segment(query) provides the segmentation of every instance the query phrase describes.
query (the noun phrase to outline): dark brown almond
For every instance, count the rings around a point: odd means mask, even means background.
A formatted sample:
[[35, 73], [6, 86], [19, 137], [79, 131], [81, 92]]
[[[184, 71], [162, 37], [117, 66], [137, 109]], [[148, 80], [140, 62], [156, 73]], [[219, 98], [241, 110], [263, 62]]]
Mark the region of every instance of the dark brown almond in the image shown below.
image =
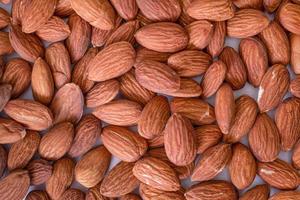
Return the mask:
[[39, 160], [34, 160], [29, 163], [27, 167], [27, 169], [29, 172], [31, 183], [31, 185], [40, 185], [44, 183], [51, 177], [53, 168], [50, 162], [47, 161], [42, 159], [37, 159]]
[[212, 35], [209, 43], [207, 47], [207, 50], [209, 54], [213, 57], [215, 57], [219, 55], [222, 51], [224, 47], [226, 34], [226, 23], [223, 21], [219, 21], [221, 22], [214, 22], [214, 31]]
[[26, 133], [25, 127], [15, 121], [10, 119], [0, 118], [0, 144], [5, 144], [14, 143], [20, 140], [25, 137]]

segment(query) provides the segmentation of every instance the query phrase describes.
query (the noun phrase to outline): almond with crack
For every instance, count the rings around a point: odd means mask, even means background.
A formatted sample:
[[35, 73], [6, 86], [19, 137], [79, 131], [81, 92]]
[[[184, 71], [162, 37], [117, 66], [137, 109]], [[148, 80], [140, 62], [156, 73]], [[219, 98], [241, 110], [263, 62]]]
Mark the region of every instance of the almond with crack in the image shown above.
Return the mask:
[[268, 185], [264, 184], [262, 185], [257, 185], [254, 187], [245, 192], [240, 198], [240, 200], [254, 200], [252, 199], [259, 200], [268, 200], [270, 189]]
[[15, 121], [10, 119], [0, 118], [0, 144], [5, 144], [14, 143], [20, 140], [25, 137], [26, 133], [25, 127], [22, 126], [22, 125]]
[[50, 162], [47, 161], [42, 159], [37, 159], [39, 160], [34, 160], [29, 163], [27, 167], [27, 169], [29, 172], [30, 177], [31, 181], [31, 185], [40, 185], [44, 183], [51, 177], [53, 168]]
[[112, 4], [116, 11], [119, 15], [120, 16], [124, 19], [128, 21], [135, 19], [137, 14], [138, 14], [138, 8], [137, 4], [135, 0], [125, 0], [121, 1], [117, 0], [110, 0], [111, 4]]

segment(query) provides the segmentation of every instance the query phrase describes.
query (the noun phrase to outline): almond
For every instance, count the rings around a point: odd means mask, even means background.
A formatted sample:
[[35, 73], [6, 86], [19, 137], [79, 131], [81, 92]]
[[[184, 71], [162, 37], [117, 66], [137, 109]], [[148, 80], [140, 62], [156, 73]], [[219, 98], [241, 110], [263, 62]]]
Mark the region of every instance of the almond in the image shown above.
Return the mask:
[[75, 131], [75, 136], [71, 147], [68, 153], [71, 157], [76, 157], [80, 156], [90, 150], [95, 143], [96, 143], [97, 139], [100, 135], [101, 131], [101, 122], [97, 118], [90, 114], [83, 116], [76, 126]]
[[247, 80], [247, 74], [246, 69], [242, 60], [238, 53], [231, 47], [225, 47], [219, 57], [224, 63], [227, 67], [227, 71], [225, 80], [231, 85], [234, 90], [241, 89], [245, 84]]
[[199, 200], [197, 199], [206, 200], [212, 200], [210, 199], [219, 200], [236, 200], [238, 199], [238, 195], [234, 187], [231, 183], [225, 181], [219, 180], [211, 180], [213, 181], [208, 181], [195, 185], [186, 191], [185, 196], [186, 200]]
[[229, 0], [212, 1], [210, 0], [194, 0], [190, 5], [187, 10], [187, 13], [192, 17], [199, 20], [202, 19], [206, 19], [212, 21], [225, 21], [233, 17], [234, 15], [234, 10], [232, 2]]
[[254, 99], [246, 95], [241, 95], [236, 101], [236, 112], [235, 117], [232, 123], [232, 125], [230, 129], [228, 134], [224, 136], [224, 141], [231, 143], [234, 143], [240, 141], [250, 130], [254, 124], [258, 113], [258, 107]]
[[263, 1], [264, 7], [267, 11], [271, 13], [275, 11], [280, 5], [282, 1], [283, 0], [265, 0]]
[[[84, 55], [89, 46], [91, 35], [91, 26], [85, 21], [77, 15], [73, 14], [69, 17], [68, 24], [70, 28], [71, 32], [65, 43], [70, 55], [71, 61], [73, 63], [75, 63], [81, 59]], [[99, 0], [90, 0], [89, 2], [93, 1], [97, 2]], [[72, 1], [79, 1], [77, 0], [69, 0]]]
[[47, 23], [40, 27], [36, 32], [36, 33], [41, 39], [46, 41], [49, 42], [56, 42], [64, 40], [69, 36], [71, 32], [69, 26], [65, 23], [63, 19], [59, 18], [59, 17], [54, 16], [50, 18]]
[[7, 153], [4, 147], [5, 146], [0, 145], [0, 178], [1, 178], [6, 169], [7, 163]]
[[162, 134], [153, 138], [154, 139], [147, 140], [149, 148], [155, 148], [164, 146], [164, 132], [162, 132]]
[[93, 112], [93, 115], [105, 122], [113, 125], [124, 126], [129, 126], [137, 124], [140, 117], [140, 116], [142, 109], [141, 105], [135, 102], [123, 99], [119, 99], [121, 100], [115, 100], [108, 103], [100, 106], [96, 108]]
[[291, 3], [286, 3], [279, 9], [278, 18], [283, 27], [290, 32], [299, 35], [300, 33], [300, 29], [298, 25], [299, 25], [300, 21], [300, 5]]
[[291, 66], [295, 74], [300, 74], [300, 58], [299, 60], [300, 52], [300, 37], [299, 35], [291, 34], [290, 37], [291, 53]]
[[26, 133], [26, 131], [24, 127], [20, 124], [13, 120], [9, 119], [0, 118], [0, 144], [3, 144], [14, 143], [20, 140], [25, 137]]
[[135, 66], [140, 62], [147, 60], [151, 60], [163, 63], [167, 63], [168, 59], [171, 54], [172, 53], [160, 52], [155, 51], [142, 47], [138, 47], [136, 50], [136, 59]]
[[250, 37], [256, 35], [262, 31], [268, 26], [270, 22], [267, 16], [264, 15], [264, 13], [258, 10], [252, 9], [241, 9], [235, 13], [234, 17], [232, 18], [227, 21], [227, 32], [228, 36], [238, 38], [243, 38]]
[[242, 9], [243, 8], [250, 8], [261, 9], [263, 4], [263, 0], [233, 0], [233, 4], [237, 7]]
[[117, 0], [112, 0], [110, 1], [113, 6], [119, 15], [120, 16], [124, 19], [128, 21], [131, 20], [135, 19], [137, 14], [138, 14], [138, 9], [137, 4], [135, 0], [125, 0], [121, 1]]
[[71, 188], [67, 190], [66, 190], [61, 197], [60, 200], [85, 200], [85, 193], [78, 189]]
[[1, 84], [0, 87], [0, 111], [2, 111], [7, 103], [10, 99], [11, 98], [12, 86], [9, 84]]
[[149, 101], [143, 109], [138, 124], [138, 131], [141, 136], [147, 139], [152, 139], [162, 134], [162, 133], [169, 118], [170, 114], [170, 109], [168, 101], [166, 97], [160, 96], [156, 96]]
[[116, 200], [113, 198], [108, 198], [103, 196], [100, 192], [100, 185], [102, 184], [99, 184], [94, 187], [89, 189], [86, 195], [86, 200]]
[[284, 161], [283, 161], [279, 159], [274, 160], [276, 161], [266, 163], [260, 162], [258, 164], [257, 174], [266, 182], [273, 187], [284, 190], [291, 190], [297, 188], [299, 185], [299, 175], [297, 171], [290, 165]]
[[102, 141], [104, 145], [111, 153], [112, 154], [121, 160], [127, 162], [134, 162], [136, 161], [147, 152], [147, 144], [146, 140], [137, 134], [124, 127], [113, 126], [109, 125], [103, 129], [101, 136]]
[[53, 172], [50, 178], [46, 183], [46, 190], [48, 194], [51, 199], [59, 199], [63, 194], [71, 185], [73, 181], [73, 173], [75, 164], [74, 163], [71, 159], [67, 158], [62, 158], [54, 163], [53, 170]]
[[2, 29], [8, 26], [10, 22], [10, 15], [5, 9], [1, 8], [0, 9], [0, 29]]
[[273, 109], [277, 107], [278, 105], [282, 100], [288, 89], [289, 85], [289, 73], [285, 66], [284, 66], [280, 64], [276, 64], [269, 68], [268, 70], [263, 77], [259, 89], [258, 97], [257, 100], [259, 108], [261, 112], [266, 112]]
[[55, 11], [55, 15], [63, 17], [68, 16], [74, 13], [74, 11], [71, 5], [71, 0], [57, 0], [57, 3]]
[[5, 177], [6, 178], [1, 179], [0, 184], [0, 195], [2, 199], [24, 199], [28, 191], [30, 184], [30, 178], [28, 174], [28, 171], [24, 170], [18, 170], [13, 172], [12, 172]]
[[57, 160], [61, 158], [67, 153], [71, 146], [73, 140], [74, 134], [74, 129], [72, 124], [68, 122], [64, 122], [66, 123], [61, 123], [54, 126], [42, 137], [39, 147], [39, 152], [40, 156], [47, 159], [48, 160]]
[[292, 164], [294, 168], [299, 169], [300, 169], [300, 143], [299, 141], [295, 144], [292, 154]]
[[109, 80], [101, 82], [95, 84], [86, 95], [85, 99], [87, 107], [92, 108], [94, 108], [105, 104], [113, 100], [117, 95], [119, 91], [120, 86], [118, 81], [114, 79], [110, 79], [112, 80]]
[[203, 125], [203, 126], [196, 127], [194, 132], [196, 140], [197, 140], [198, 148], [197, 153], [201, 154], [211, 147], [212, 147], [218, 144], [221, 140], [223, 135], [221, 131], [217, 125]]
[[295, 79], [291, 81], [290, 86], [290, 92], [291, 92], [293, 96], [300, 98], [300, 77], [298, 74]]
[[208, 68], [212, 61], [212, 57], [207, 54], [201, 51], [193, 50], [185, 50], [171, 55], [168, 59], [168, 65], [177, 72], [178, 75], [182, 77], [191, 77], [198, 76], [204, 73]]
[[53, 116], [49, 108], [35, 101], [31, 100], [19, 99], [15, 99], [17, 100], [12, 100], [8, 102], [4, 109], [5, 113], [10, 117], [20, 123], [24, 125], [26, 128], [39, 131], [44, 130], [48, 128], [52, 125], [53, 120]]
[[69, 0], [71, 1], [71, 5], [72, 7], [78, 15], [82, 17], [85, 21], [89, 22], [91, 25], [101, 29], [108, 30], [112, 29], [114, 27], [114, 23], [116, 16], [115, 12], [113, 8], [108, 0], [89, 0], [83, 3], [82, 2], [81, 0]]
[[202, 89], [198, 82], [190, 78], [181, 78], [180, 81], [180, 89], [175, 92], [166, 92], [164, 93], [170, 96], [177, 97], [199, 97], [202, 93]]
[[146, 60], [142, 62], [141, 62], [136, 65], [135, 73], [137, 81], [144, 87], [149, 90], [154, 92], [161, 93], [175, 92], [180, 89], [180, 79], [176, 72], [170, 67], [168, 65], [161, 63], [160, 63], [156, 61]]
[[134, 163], [124, 162], [121, 161], [114, 167], [112, 169], [103, 180], [103, 181], [100, 188], [101, 195], [102, 194], [108, 197], [118, 197], [127, 194], [131, 192], [136, 188], [138, 187], [139, 183], [138, 179], [133, 175], [133, 171], [132, 171], [135, 164]]
[[51, 103], [50, 107], [53, 113], [54, 117], [54, 123], [58, 123], [68, 121], [72, 123], [77, 123], [80, 119], [83, 113], [83, 109], [84, 103], [83, 95], [79, 87], [73, 83], [69, 83], [67, 84], [66, 84], [57, 91]]
[[188, 36], [185, 30], [179, 25], [174, 23], [168, 22], [157, 22], [159, 23], [155, 23], [147, 25], [141, 28], [136, 32], [135, 37], [136, 41], [141, 45], [151, 50], [157, 51], [160, 52], [169, 52], [171, 53], [179, 51], [185, 49], [188, 44]]
[[156, 158], [149, 157], [147, 158], [140, 159], [137, 163], [136, 161], [133, 171], [134, 176], [142, 182], [152, 187], [160, 190], [169, 191], [176, 191], [180, 189], [180, 183], [178, 178], [174, 170], [166, 163]]
[[229, 161], [230, 161], [232, 154], [231, 146], [228, 144], [219, 144], [217, 145], [212, 147], [208, 149], [202, 154], [202, 158], [200, 160], [197, 164], [191, 177], [192, 182], [193, 181], [204, 181], [212, 179], [220, 173], [226, 166]]
[[75, 172], [75, 180], [85, 187], [89, 188], [94, 186], [98, 184], [103, 178], [110, 164], [111, 159], [111, 155], [104, 146], [99, 146], [91, 150], [81, 157], [81, 159], [76, 163], [74, 174]]
[[224, 47], [226, 34], [227, 30], [226, 29], [226, 23], [223, 21], [219, 22], [215, 22], [214, 25], [214, 30], [209, 43], [207, 47], [207, 50], [209, 54], [213, 57], [215, 57], [219, 55], [222, 51]]
[[178, 113], [187, 118], [190, 119], [193, 124], [199, 125], [210, 124], [214, 122], [215, 120], [215, 116], [214, 109], [211, 105], [204, 101], [200, 99], [196, 98], [175, 98], [171, 101], [170, 105], [172, 113]]
[[36, 190], [32, 190], [31, 193], [30, 191], [26, 197], [26, 200], [50, 200], [50, 198], [46, 192], [47, 191]]
[[17, 25], [12, 25], [10, 28], [9, 34], [9, 38], [11, 45], [18, 54], [24, 59], [30, 62], [34, 62], [38, 57], [43, 57], [44, 55], [44, 49], [42, 45], [42, 43], [38, 38], [38, 37], [33, 34], [27, 34], [22, 32], [21, 28]]
[[250, 147], [252, 151], [252, 152], [257, 159], [263, 162], [271, 162], [275, 160], [280, 151], [280, 139], [279, 132], [275, 124], [271, 118], [266, 114], [259, 114], [255, 122], [255, 123], [249, 133], [248, 138]]
[[198, 20], [200, 21], [195, 21], [189, 24], [185, 27], [189, 35], [189, 41], [188, 48], [191, 49], [198, 49], [200, 50], [205, 48], [210, 42], [211, 38], [213, 34], [213, 30], [214, 30], [213, 24], [206, 20]]
[[143, 183], [140, 184], [139, 192], [141, 196], [144, 200], [158, 200], [162, 199], [169, 200], [185, 200], [185, 199], [182, 193], [178, 191], [165, 191], [154, 188], [147, 185]]
[[180, 16], [178, 20], [179, 24], [182, 24], [180, 25], [185, 26], [193, 22], [194, 20], [195, 22], [195, 19], [189, 16], [187, 12], [187, 10], [190, 5], [192, 1], [193, 0], [179, 0], [179, 2], [181, 6], [182, 11]]
[[[18, 24], [19, 26], [22, 22], [22, 19], [26, 10], [27, 10], [27, 6], [32, 2], [29, 0], [14, 0], [16, 1], [12, 1], [12, 24], [16, 25]], [[8, 0], [3, 0], [6, 1]]]
[[63, 43], [59, 42], [51, 45], [46, 49], [45, 57], [46, 61], [49, 65], [50, 69], [51, 69], [55, 85], [57, 89], [61, 88], [62, 86], [71, 81], [71, 66], [69, 54], [66, 48]]
[[127, 42], [118, 42], [108, 46], [98, 53], [91, 61], [89, 65], [88, 72], [88, 79], [95, 81], [103, 81], [118, 77], [124, 74], [129, 71], [132, 67], [134, 63], [135, 59], [135, 51], [131, 44]]
[[38, 132], [31, 131], [27, 131], [27, 133], [25, 137], [21, 140], [13, 144], [10, 149], [8, 153], [8, 157], [7, 164], [9, 170], [11, 171], [15, 169], [20, 169], [24, 168], [33, 157], [37, 150], [40, 142], [40, 136]]
[[31, 180], [31, 185], [40, 185], [44, 183], [51, 177], [53, 168], [51, 164], [48, 161], [41, 159], [37, 160], [34, 160], [29, 163], [27, 167]]
[[54, 83], [51, 71], [49, 65], [42, 58], [38, 58], [35, 62], [32, 69], [31, 80], [31, 84], [33, 96], [35, 100], [47, 105], [50, 103], [53, 97], [54, 93]]
[[268, 200], [270, 190], [268, 185], [264, 184], [262, 185], [258, 185], [250, 189], [243, 194], [240, 198], [240, 200], [254, 200], [252, 199], [261, 200]]
[[141, 200], [141, 199], [138, 195], [132, 194], [128, 194], [126, 195], [122, 196], [121, 195], [120, 200]]
[[299, 198], [300, 198], [300, 192], [298, 191], [282, 191], [278, 192], [272, 196], [271, 197], [269, 200], [295, 200]]
[[14, 52], [14, 48], [12, 46], [10, 42], [9, 35], [9, 33], [5, 32], [0, 32], [0, 55], [4, 55], [13, 53]]
[[246, 38], [241, 40], [239, 47], [239, 51], [242, 59], [245, 64], [247, 71], [248, 79], [249, 83], [253, 85], [254, 87], [258, 87], [259, 86], [264, 75], [268, 68], [268, 56], [266, 48], [262, 42], [257, 38], [253, 37], [249, 38]]

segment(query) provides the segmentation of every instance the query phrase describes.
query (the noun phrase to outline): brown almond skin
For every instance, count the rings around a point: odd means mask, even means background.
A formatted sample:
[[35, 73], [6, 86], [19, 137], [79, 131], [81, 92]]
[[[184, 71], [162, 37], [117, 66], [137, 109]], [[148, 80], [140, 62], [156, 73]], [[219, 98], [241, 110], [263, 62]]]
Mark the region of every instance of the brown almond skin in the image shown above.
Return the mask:
[[61, 196], [60, 200], [85, 200], [85, 193], [82, 191], [78, 189], [73, 188], [69, 188], [71, 189], [66, 190], [62, 196]]
[[12, 86], [9, 84], [1, 84], [0, 87], [0, 111], [2, 111], [9, 100], [10, 100], [11, 96]]
[[281, 148], [283, 151], [287, 151], [291, 150], [300, 137], [300, 123], [298, 119], [299, 119], [300, 115], [300, 100], [296, 98], [289, 98], [285, 100], [278, 106], [278, 107], [276, 111], [275, 118], [275, 122], [278, 129], [281, 140]]
[[26, 136], [21, 140], [13, 144], [10, 149], [8, 153], [8, 157], [7, 164], [9, 170], [11, 171], [15, 169], [20, 169], [24, 168], [33, 157], [37, 150], [40, 142], [40, 136], [38, 132], [32, 131], [27, 131]]
[[86, 194], [86, 199], [84, 200], [115, 200], [114, 198], [110, 198], [103, 196], [100, 192], [100, 185], [102, 184], [99, 184], [94, 187], [89, 189], [87, 193]]
[[185, 195], [186, 200], [199, 200], [197, 199], [206, 200], [212, 200], [210, 199], [219, 200], [236, 200], [238, 199], [238, 195], [234, 187], [231, 183], [225, 181], [219, 180], [213, 180], [209, 181], [203, 182], [202, 183], [195, 185], [188, 189]]
[[300, 29], [298, 25], [300, 21], [299, 22], [300, 10], [300, 5], [291, 3], [287, 3], [280, 7], [278, 15], [278, 19], [285, 29], [292, 33], [299, 35], [300, 33]]
[[228, 134], [233, 123], [235, 116], [236, 108], [233, 91], [229, 84], [225, 83], [219, 88], [219, 89], [216, 94], [215, 105], [215, 110], [216, 120], [220, 129], [221, 130], [223, 134]]
[[103, 178], [110, 164], [111, 159], [111, 155], [108, 151], [104, 146], [99, 146], [91, 150], [82, 156], [80, 160], [76, 164], [74, 173], [75, 175], [75, 180], [85, 187], [89, 188], [93, 187], [99, 183]]
[[22, 126], [22, 125], [15, 121], [10, 119], [0, 118], [0, 144], [5, 144], [14, 143], [20, 140], [25, 137], [26, 133], [25, 127]]
[[268, 53], [269, 59], [271, 64], [281, 64], [286, 65], [289, 63], [290, 59], [290, 47], [289, 40], [285, 32], [285, 30], [276, 22], [274, 21], [270, 23], [268, 27], [263, 30], [259, 35], [260, 38], [266, 46]]
[[153, 148], [162, 147], [164, 146], [164, 131], [162, 134], [152, 139], [148, 140], [147, 140], [149, 148]]
[[169, 119], [166, 125], [164, 132], [164, 145], [167, 156], [171, 162], [178, 166], [185, 166], [193, 162], [196, 156], [197, 150], [197, 146], [196, 141], [194, 137], [193, 131], [193, 127], [191, 123], [188, 119], [184, 117], [179, 114], [175, 113]]
[[54, 95], [54, 82], [51, 71], [49, 66], [44, 59], [40, 58], [38, 58], [35, 62], [32, 69], [31, 80], [31, 84], [33, 96], [35, 100], [40, 102], [43, 104], [48, 105], [51, 101]]
[[155, 23], [147, 25], [141, 28], [136, 32], [135, 37], [136, 41], [141, 45], [151, 50], [157, 51], [160, 52], [169, 52], [171, 53], [176, 52], [182, 50], [186, 48], [188, 44], [188, 36], [185, 30], [179, 25], [174, 23], [168, 22], [157, 22], [159, 23]]
[[52, 125], [53, 120], [53, 116], [52, 113], [49, 108], [35, 101], [31, 100], [19, 99], [15, 99], [17, 100], [12, 100], [7, 103], [4, 109], [4, 112], [10, 117], [16, 121], [22, 124], [27, 128], [33, 130], [40, 131], [44, 130], [48, 128]]
[[112, 79], [120, 76], [124, 74], [129, 71], [132, 67], [134, 63], [135, 59], [135, 51], [131, 44], [127, 42], [123, 41], [124, 42], [118, 42], [110, 45], [106, 47], [97, 54], [90, 62], [88, 70], [88, 79], [95, 81], [104, 81]]
[[280, 64], [276, 64], [269, 68], [268, 70], [265, 74], [261, 82], [259, 89], [258, 97], [257, 100], [259, 108], [261, 112], [266, 112], [273, 109], [277, 107], [282, 100], [288, 89], [289, 85], [290, 78], [289, 77], [289, 73], [285, 66]]
[[137, 134], [124, 127], [121, 127], [109, 125], [103, 129], [101, 136], [102, 141], [104, 145], [111, 153], [111, 154], [115, 156], [121, 160], [127, 162], [134, 162], [136, 161], [146, 153], [147, 149], [147, 144], [146, 140]]
[[90, 114], [83, 116], [76, 126], [75, 131], [75, 136], [71, 147], [68, 153], [71, 157], [77, 157], [82, 155], [90, 150], [96, 142], [98, 137], [100, 136], [102, 128], [101, 127], [101, 122], [94, 116]]
[[297, 170], [295, 169], [290, 165], [284, 161], [279, 159], [276, 159], [275, 161], [267, 163], [258, 162], [257, 166], [258, 166], [257, 172], [260, 177], [266, 182], [273, 187], [283, 190], [291, 190], [297, 188], [299, 184], [299, 175]]
[[292, 154], [292, 164], [294, 168], [299, 169], [300, 169], [300, 143], [299, 141], [295, 144]]
[[87, 107], [90, 108], [94, 108], [105, 104], [108, 103], [114, 99], [117, 95], [119, 91], [120, 87], [120, 85], [118, 81], [114, 79], [110, 79], [112, 80], [109, 80], [97, 83], [92, 87], [86, 95], [85, 98], [85, 102]]
[[170, 116], [170, 109], [168, 101], [166, 97], [162, 96], [156, 96], [150, 100], [142, 110], [138, 124], [138, 131], [141, 136], [147, 139], [152, 139], [158, 136], [159, 135], [161, 135]]
[[291, 200], [295, 200], [300, 198], [300, 192], [298, 191], [281, 191], [276, 193], [272, 196], [271, 196], [269, 200], [285, 200], [289, 199]]
[[72, 7], [71, 5], [71, 1], [69, 0], [58, 0], [57, 3], [55, 11], [55, 15], [62, 17], [65, 17], [70, 15], [74, 13], [75, 12]]
[[0, 145], [0, 178], [1, 178], [6, 169], [7, 163], [7, 153], [3, 145]]
[[193, 0], [179, 0], [180, 6], [181, 4], [182, 11], [180, 16], [178, 20], [179, 24], [182, 24], [180, 25], [185, 26], [197, 20], [193, 18], [188, 15], [187, 10], [190, 5], [192, 1]]
[[185, 27], [189, 35], [189, 43], [187, 48], [190, 49], [196, 49], [200, 50], [205, 48], [210, 42], [211, 38], [213, 34], [214, 28], [213, 24], [206, 20], [199, 20], [191, 23]]
[[279, 132], [275, 124], [271, 118], [266, 114], [259, 114], [252, 128], [249, 133], [248, 137], [249, 143], [251, 150], [254, 155], [259, 161], [266, 162], [271, 162], [275, 160], [280, 151], [280, 139]]
[[40, 185], [44, 183], [51, 177], [53, 168], [51, 164], [47, 161], [42, 159], [37, 159], [39, 160], [34, 160], [29, 163], [27, 167], [28, 172], [29, 172], [31, 183], [31, 185]]
[[221, 131], [217, 125], [204, 125], [202, 126], [196, 127], [194, 131], [195, 137], [197, 141], [198, 146], [197, 153], [201, 154], [211, 147], [217, 145], [221, 140], [223, 135]]
[[67, 158], [62, 158], [54, 163], [53, 168], [53, 172], [50, 178], [46, 183], [46, 190], [48, 194], [51, 199], [59, 199], [63, 194], [71, 185], [73, 181], [74, 168], [75, 164], [71, 159]]
[[105, 196], [110, 197], [118, 197], [129, 193], [139, 186], [139, 180], [133, 175], [133, 171], [132, 170], [135, 164], [133, 163], [125, 162], [121, 161], [114, 167], [108, 172], [107, 176], [105, 176], [101, 184], [101, 187], [99, 187], [100, 192]]
[[26, 200], [50, 200], [50, 198], [47, 193], [46, 191], [36, 190], [31, 191], [26, 197]]
[[128, 21], [135, 19], [137, 14], [138, 14], [138, 8], [137, 4], [135, 0], [126, 0], [122, 1], [116, 0], [112, 0], [110, 1], [113, 6], [118, 14], [124, 19]]
[[54, 117], [54, 123], [56, 124], [62, 122], [67, 122], [76, 123], [81, 119], [83, 112], [84, 102], [84, 98], [80, 88], [76, 84], [72, 83], [67, 83], [69, 84], [66, 84], [57, 91], [51, 103], [50, 108], [52, 110]]
[[141, 199], [138, 195], [132, 194], [128, 194], [126, 195], [122, 196], [121, 195], [120, 200], [141, 200]]
[[30, 82], [32, 69], [29, 63], [24, 60], [19, 58], [16, 58], [11, 60], [5, 65], [4, 72], [1, 79], [1, 82], [4, 83], [10, 84], [12, 87], [11, 95], [13, 99], [14, 98], [18, 97], [25, 92], [28, 87], [30, 86]]
[[15, 200], [20, 199], [24, 199], [28, 191], [30, 184], [30, 178], [28, 174], [28, 171], [24, 170], [16, 170], [7, 175], [6, 177], [0, 180], [0, 195], [2, 199], [10, 199]]
[[71, 61], [73, 63], [75, 63], [81, 59], [84, 55], [89, 46], [91, 35], [91, 26], [85, 21], [77, 15], [73, 14], [69, 17], [68, 24], [70, 28], [71, 32], [65, 43], [70, 55]]
[[40, 156], [47, 159], [48, 160], [57, 160], [61, 158], [67, 153], [71, 146], [73, 140], [74, 134], [74, 129], [72, 124], [68, 122], [64, 122], [56, 125], [51, 128], [42, 138], [39, 147], [39, 152]]
[[146, 105], [155, 95], [155, 93], [145, 88], [139, 84], [136, 78], [134, 70], [133, 69], [123, 75], [119, 78], [120, 86], [120, 92], [128, 99], [136, 102], [141, 104], [142, 105]]
[[[9, 38], [9, 33], [5, 32], [0, 32], [0, 55], [5, 55], [10, 54], [14, 52], [14, 48], [11, 45]], [[1, 11], [0, 9], [0, 13], [1, 15]]]
[[249, 83], [253, 85], [254, 87], [258, 87], [268, 67], [268, 56], [266, 48], [262, 42], [257, 38], [256, 37], [252, 37], [250, 38], [246, 38], [241, 40], [239, 47], [239, 51], [242, 59], [245, 64], [247, 71], [248, 79]]
[[169, 96], [178, 97], [186, 97], [184, 98], [193, 97], [197, 97], [201, 96], [202, 92], [202, 90], [201, 86], [198, 84], [199, 83], [191, 78], [180, 78], [180, 89], [175, 92], [167, 92], [165, 93]]
[[191, 77], [198, 76], [204, 73], [208, 68], [212, 61], [212, 57], [202, 51], [192, 50], [185, 50], [171, 55], [168, 59], [168, 65], [174, 70], [175, 70], [178, 75], [182, 77]]
[[247, 134], [254, 124], [258, 113], [258, 108], [257, 104], [254, 99], [246, 95], [243, 95], [237, 99], [235, 103], [236, 105], [236, 112], [234, 120], [228, 134], [223, 137], [225, 138], [223, 138], [225, 142], [234, 143], [239, 141]]
[[173, 98], [170, 103], [171, 112], [174, 113], [178, 113], [187, 118], [190, 119], [193, 124], [197, 125], [212, 124], [215, 120], [215, 116], [214, 109], [211, 105], [204, 101], [200, 99], [196, 98]]
[[225, 47], [219, 57], [221, 61], [225, 62], [224, 63], [227, 67], [227, 71], [225, 80], [231, 85], [234, 90], [241, 89], [245, 84], [247, 80], [247, 73], [246, 68], [241, 58], [237, 52], [231, 47]]
[[0, 9], [0, 29], [2, 29], [6, 27], [10, 22], [10, 15], [5, 9], [1, 8]]
[[120, 100], [115, 100], [105, 104], [97, 107], [92, 113], [94, 115], [99, 119], [105, 122], [113, 125], [122, 126], [131, 126], [137, 124], [139, 120], [142, 109], [141, 105], [133, 101], [131, 101], [123, 99], [118, 99]]
[[30, 61], [28, 62], [33, 62], [39, 57], [43, 57], [44, 55], [44, 48], [41, 41], [40, 41], [38, 37], [33, 34], [27, 34], [22, 32], [20, 27], [17, 25], [13, 25], [10, 27], [9, 36], [10, 42], [12, 46], [18, 55], [25, 60]]
[[144, 158], [135, 163], [135, 167], [134, 165], [133, 172], [134, 176], [142, 182], [154, 188], [165, 191], [176, 191], [180, 189], [180, 185], [179, 180], [174, 170], [166, 163], [156, 158], [148, 157], [149, 158]]
[[147, 60], [142, 61], [144, 62], [139, 62], [136, 66], [135, 72], [136, 78], [139, 84], [140, 84], [147, 89], [153, 92], [162, 93], [175, 92], [180, 89], [180, 79], [176, 72], [169, 66], [165, 64], [155, 61]]
[[159, 52], [148, 49], [140, 46], [136, 50], [136, 61], [134, 67], [138, 64], [137, 63], [141, 62], [145, 60], [151, 60], [163, 63], [165, 63], [167, 62], [169, 57], [171, 54], [172, 53], [163, 52]]
[[143, 183], [141, 183], [139, 188], [139, 192], [143, 200], [158, 200], [162, 199], [171, 200], [185, 200], [184, 196], [183, 195], [180, 191], [165, 191], [154, 188], [147, 185]]
[[222, 51], [224, 47], [226, 34], [226, 25], [225, 21], [221, 21], [219, 22], [215, 22], [214, 25], [214, 31], [212, 35], [209, 43], [207, 47], [207, 50], [209, 54], [213, 57], [215, 57], [219, 55]]
[[300, 36], [295, 34], [291, 34], [290, 37], [291, 53], [291, 66], [295, 74], [300, 74], [300, 58], [299, 60], [300, 52], [300, 44], [299, 46], [300, 40]]
[[26, 12], [27, 6], [32, 2], [29, 0], [14, 0], [16, 1], [12, 1], [12, 8], [11, 12], [12, 18], [12, 23], [15, 25], [20, 25], [22, 23], [22, 19], [24, 15], [25, 10]]
[[300, 77], [298, 74], [295, 79], [291, 81], [290, 86], [290, 91], [293, 96], [300, 98]]
[[263, 1], [264, 7], [267, 11], [271, 13], [275, 11], [280, 5], [282, 1], [283, 0], [265, 0]]
[[233, 0], [233, 3], [236, 7], [241, 8], [250, 8], [261, 9], [263, 5], [263, 0]]
[[262, 31], [268, 26], [270, 22], [267, 16], [264, 15], [264, 13], [258, 10], [254, 9], [241, 9], [235, 13], [235, 16], [227, 21], [227, 32], [228, 36], [238, 38], [245, 38], [250, 37], [256, 35]]
[[224, 169], [230, 160], [232, 155], [231, 145], [227, 144], [219, 144], [217, 145], [212, 147], [208, 149], [202, 154], [202, 158], [201, 159], [197, 164], [191, 177], [192, 182], [193, 181], [205, 181], [213, 179], [218, 174]]
[[240, 200], [268, 200], [270, 189], [268, 185], [264, 184], [262, 185], [258, 185], [250, 189], [243, 194], [240, 198]]

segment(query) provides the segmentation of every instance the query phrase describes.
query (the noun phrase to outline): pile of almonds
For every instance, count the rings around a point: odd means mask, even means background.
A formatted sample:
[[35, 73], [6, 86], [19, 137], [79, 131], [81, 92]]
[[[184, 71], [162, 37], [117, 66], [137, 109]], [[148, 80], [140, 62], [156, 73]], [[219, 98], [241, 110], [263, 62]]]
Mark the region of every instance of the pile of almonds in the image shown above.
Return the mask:
[[[12, 4], [11, 13], [0, 7], [0, 110], [3, 114], [0, 120], [0, 190], [0, 200], [184, 200], [299, 200], [300, 168], [300, 0], [12, 0], [0, 0], [0, 6]], [[257, 99], [236, 91], [242, 89], [247, 82], [257, 91]], [[226, 36], [239, 39], [239, 51], [225, 45]], [[293, 158], [289, 163], [279, 158], [280, 151], [291, 152]], [[219, 180], [216, 176], [228, 169], [229, 180]], [[256, 174], [263, 180], [264, 184], [253, 186]], [[32, 92], [33, 99], [24, 99], [25, 93], [29, 87]], [[121, 161], [109, 171], [113, 158]], [[79, 183], [86, 190], [76, 189], [73, 183]], [[185, 179], [191, 180], [192, 184], [182, 184]], [[279, 189], [274, 194], [269, 191], [273, 188]]]

